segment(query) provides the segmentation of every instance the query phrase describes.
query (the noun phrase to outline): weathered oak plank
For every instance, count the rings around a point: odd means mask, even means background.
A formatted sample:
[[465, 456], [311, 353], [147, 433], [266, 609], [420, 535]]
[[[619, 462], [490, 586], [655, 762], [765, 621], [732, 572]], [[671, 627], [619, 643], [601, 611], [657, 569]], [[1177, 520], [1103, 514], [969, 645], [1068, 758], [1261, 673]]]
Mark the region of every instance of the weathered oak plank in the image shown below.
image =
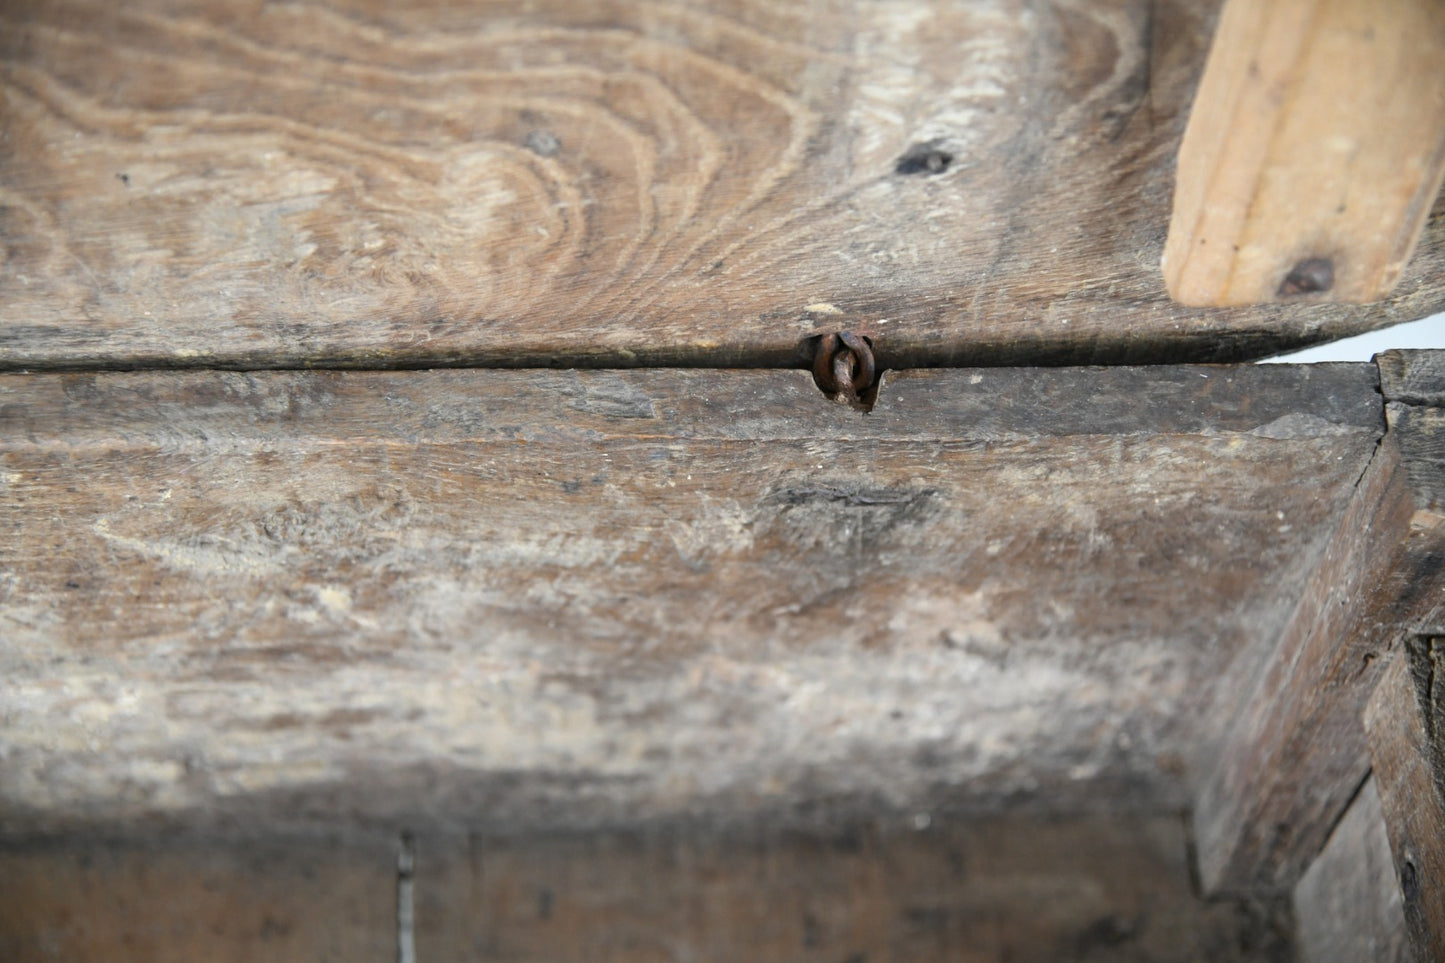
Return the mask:
[[0, 957], [10, 963], [112, 963], [116, 961], [250, 963], [261, 960], [283, 963], [394, 963], [396, 854], [387, 844], [363, 840], [335, 841], [271, 836], [245, 839], [133, 839], [121, 842], [92, 839], [29, 843], [0, 847]]
[[1162, 265], [1169, 292], [1182, 303], [1199, 306], [1243, 305], [1276, 301], [1371, 301], [1389, 294], [1408, 262], [1445, 178], [1445, 5], [1413, 0], [1232, 0], [1225, 5], [1180, 150], [1172, 217]]
[[1194, 809], [1202, 880], [1209, 891], [1275, 890], [1293, 885], [1318, 853], [1369, 768], [1365, 739], [1359, 721], [1389, 652], [1410, 634], [1439, 626], [1445, 607], [1445, 502], [1438, 470], [1439, 410], [1387, 403], [1388, 431], [1352, 499], [1268, 661], [1258, 664], [1238, 663], [1233, 681], [1201, 721], [1226, 720], [1225, 736], [1195, 764], [1204, 775]]
[[1445, 701], [1435, 674], [1445, 662], [1445, 647], [1437, 638], [1417, 639], [1394, 659], [1368, 706], [1365, 721], [1406, 920], [1416, 959], [1435, 960], [1445, 958], [1445, 744], [1440, 727]]
[[629, 824], [686, 814], [722, 821], [773, 813], [782, 825], [862, 812], [1088, 807], [1183, 808], [1202, 714], [1237, 664], [1256, 664], [1281, 631], [1382, 432], [1373, 367], [1349, 366], [934, 371], [888, 377], [871, 415], [826, 403], [804, 372], [147, 373], [0, 377], [0, 736], [0, 809], [15, 832], [148, 817], [272, 826], [340, 822], [509, 828]]
[[1296, 924], [1296, 958], [1302, 963], [1412, 963], [1400, 891], [1376, 781], [1368, 779], [1332, 833], [1326, 846], [1295, 887], [1292, 900]]
[[1201, 901], [1191, 890], [1183, 824], [1175, 817], [1127, 819], [1097, 817], [1050, 820], [1003, 818], [915, 831], [902, 827], [859, 829], [842, 836], [817, 838], [757, 829], [710, 837], [663, 831], [535, 838], [440, 837], [424, 840], [418, 856], [424, 882], [418, 892], [419, 959], [594, 961], [825, 961], [904, 960], [921, 962], [990, 963], [997, 961], [1276, 961], [1288, 958], [1290, 937], [1284, 901], [1252, 904]]
[[1215, 16], [1211, 5], [1177, 0], [1054, 2], [688, 2], [383, 4], [359, 0], [272, 4], [219, 0], [103, 2], [12, 0], [0, 12], [0, 368], [184, 365], [229, 367], [610, 364], [794, 365], [806, 337], [843, 327], [872, 336], [885, 366], [1229, 360], [1419, 317], [1445, 306], [1445, 222], [1437, 220], [1392, 300], [1363, 309], [1298, 305], [1202, 312], [1171, 303], [1158, 273], [1174, 159]]

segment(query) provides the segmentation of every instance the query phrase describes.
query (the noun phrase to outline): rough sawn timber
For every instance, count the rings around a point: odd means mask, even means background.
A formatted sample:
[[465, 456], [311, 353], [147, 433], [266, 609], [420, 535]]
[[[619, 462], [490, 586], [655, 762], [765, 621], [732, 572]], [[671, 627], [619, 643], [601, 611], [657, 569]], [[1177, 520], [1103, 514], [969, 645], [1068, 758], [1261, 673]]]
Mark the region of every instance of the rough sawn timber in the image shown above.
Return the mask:
[[1351, 502], [1383, 428], [1373, 365], [944, 370], [889, 375], [871, 415], [825, 402], [803, 371], [172, 373], [0, 376], [0, 721], [0, 815], [15, 833], [152, 818], [280, 828], [306, 824], [455, 825], [507, 830], [773, 817], [779, 827], [857, 814], [1097, 808], [1181, 811], [1189, 800], [1189, 765], [1214, 724], [1208, 710], [1271, 650]]
[[0, 368], [540, 365], [794, 365], [808, 336], [845, 327], [873, 337], [885, 366], [1231, 360], [1430, 314], [1445, 304], [1445, 224], [1438, 216], [1391, 299], [1365, 308], [1312, 305], [1200, 311], [1170, 301], [1159, 273], [1176, 152], [1215, 20], [1215, 6], [1186, 1], [783, 2], [450, 3], [10, 0], [0, 5]]

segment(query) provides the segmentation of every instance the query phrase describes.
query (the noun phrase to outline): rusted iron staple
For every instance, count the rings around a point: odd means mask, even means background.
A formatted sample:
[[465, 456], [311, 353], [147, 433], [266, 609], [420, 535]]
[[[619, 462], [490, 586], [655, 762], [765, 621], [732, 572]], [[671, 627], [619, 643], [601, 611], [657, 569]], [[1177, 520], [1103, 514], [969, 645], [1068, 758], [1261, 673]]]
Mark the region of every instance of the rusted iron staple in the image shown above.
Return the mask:
[[812, 368], [815, 384], [830, 397], [843, 396], [850, 404], [858, 405], [862, 396], [872, 387], [876, 377], [876, 364], [870, 343], [862, 336], [849, 332], [822, 335], [817, 346]]

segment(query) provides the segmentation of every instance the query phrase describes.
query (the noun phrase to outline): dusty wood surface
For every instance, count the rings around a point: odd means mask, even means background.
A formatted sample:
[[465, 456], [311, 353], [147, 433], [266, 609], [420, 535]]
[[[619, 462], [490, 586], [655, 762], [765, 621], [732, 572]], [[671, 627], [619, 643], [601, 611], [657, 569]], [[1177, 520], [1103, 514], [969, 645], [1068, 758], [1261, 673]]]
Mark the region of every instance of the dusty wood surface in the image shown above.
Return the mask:
[[825, 402], [804, 372], [131, 373], [0, 377], [0, 660], [4, 755], [0, 763], [0, 811], [14, 832], [153, 817], [283, 824], [347, 821], [505, 827], [627, 824], [686, 813], [813, 824], [837, 813], [996, 808], [1182, 807], [1203, 717], [1236, 666], [1254, 666], [1277, 637], [1348, 502], [1382, 429], [1372, 365], [941, 371], [892, 376], [870, 416]]
[[1205, 903], [1191, 890], [1181, 821], [1159, 817], [1125, 821], [1117, 819], [995, 820], [921, 832], [864, 830], [831, 839], [764, 833], [698, 838], [658, 832], [518, 840], [444, 837], [422, 841], [418, 855], [418, 958], [424, 960], [673, 961], [899, 961], [977, 963], [1081, 961], [1291, 961], [1287, 904]]
[[117, 963], [134, 960], [149, 963], [255, 963], [395, 963], [396, 853], [389, 845], [357, 842], [340, 845], [310, 840], [269, 838], [244, 841], [156, 840], [109, 843], [92, 839], [0, 847], [0, 958], [9, 963]]
[[1437, 621], [1445, 606], [1445, 519], [1415, 490], [1413, 466], [1393, 429], [1383, 441], [1273, 652], [1255, 675], [1257, 683], [1226, 694], [1209, 714], [1231, 721], [1225, 739], [1199, 765], [1205, 776], [1194, 809], [1202, 881], [1209, 891], [1273, 890], [1294, 884], [1323, 846], [1327, 835], [1370, 767], [1359, 719], [1385, 663], [1384, 657], [1411, 630]]
[[1293, 901], [1296, 929], [1296, 957], [1299, 963], [1412, 963], [1399, 884], [1385, 826], [1379, 793], [1374, 779], [1368, 779], [1333, 832], [1328, 843], [1294, 889]]
[[1393, 299], [1364, 309], [1314, 305], [1199, 311], [1169, 301], [1159, 272], [1176, 152], [1214, 22], [1214, 7], [1184, 0], [923, 2], [662, 2], [479, 4], [337, 2], [260, 4], [231, 0], [99, 2], [8, 0], [0, 19], [0, 367], [504, 364], [792, 365], [805, 338], [824, 330], [857, 329], [875, 339], [885, 365], [1228, 360], [1427, 315], [1445, 306], [1445, 222], [1437, 218]]
[[1412, 0], [1232, 0], [1226, 2], [1180, 149], [1172, 217], [1162, 265], [1168, 289], [1181, 303], [1200, 306], [1243, 305], [1276, 301], [1370, 301], [1388, 295], [1408, 262], [1445, 177], [1445, 4]]
[[1439, 637], [1414, 640], [1392, 663], [1369, 705], [1365, 721], [1406, 919], [1416, 960], [1445, 960], [1445, 742], [1439, 722], [1445, 718], [1445, 699], [1436, 673], [1445, 666], [1445, 642]]

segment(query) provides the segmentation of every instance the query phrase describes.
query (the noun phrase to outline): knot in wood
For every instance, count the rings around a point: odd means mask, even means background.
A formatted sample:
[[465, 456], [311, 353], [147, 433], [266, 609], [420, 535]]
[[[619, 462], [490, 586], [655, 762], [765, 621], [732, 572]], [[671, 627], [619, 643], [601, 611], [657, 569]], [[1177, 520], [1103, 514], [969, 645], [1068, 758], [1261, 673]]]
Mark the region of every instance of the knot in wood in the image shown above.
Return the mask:
[[862, 336], [849, 332], [822, 335], [817, 345], [812, 368], [815, 383], [830, 399], [841, 395], [856, 407], [864, 394], [871, 388], [876, 377], [876, 364], [870, 343]]

